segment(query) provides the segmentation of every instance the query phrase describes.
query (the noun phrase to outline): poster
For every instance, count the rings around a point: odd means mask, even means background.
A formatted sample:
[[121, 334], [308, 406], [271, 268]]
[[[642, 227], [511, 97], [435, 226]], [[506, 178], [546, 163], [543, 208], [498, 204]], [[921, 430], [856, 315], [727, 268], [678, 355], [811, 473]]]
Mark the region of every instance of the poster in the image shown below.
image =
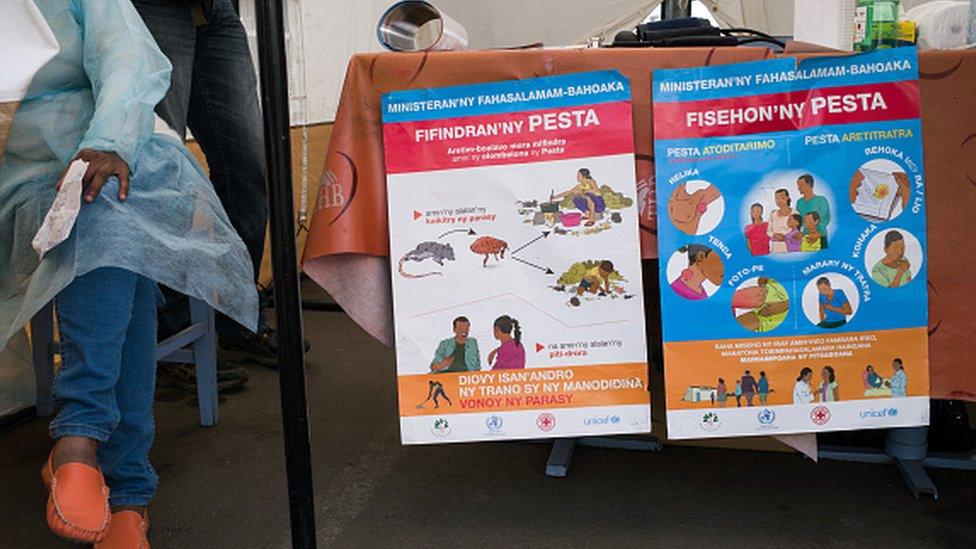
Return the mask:
[[382, 101], [401, 434], [403, 443], [410, 444], [650, 432], [642, 285], [639, 252], [630, 91], [626, 78], [610, 71], [385, 94]]
[[925, 198], [919, 113], [917, 56], [914, 49], [900, 48], [849, 57], [813, 58], [799, 62], [790, 58], [707, 68], [655, 71], [653, 82], [660, 267], [668, 432], [670, 438], [697, 438], [927, 425], [929, 411]]

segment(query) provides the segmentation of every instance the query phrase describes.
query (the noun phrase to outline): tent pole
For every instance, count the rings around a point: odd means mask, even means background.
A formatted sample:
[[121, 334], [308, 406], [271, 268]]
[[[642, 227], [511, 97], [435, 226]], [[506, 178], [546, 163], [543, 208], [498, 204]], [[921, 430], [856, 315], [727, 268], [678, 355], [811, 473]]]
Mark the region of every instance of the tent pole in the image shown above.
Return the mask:
[[662, 4], [661, 17], [662, 20], [685, 18], [691, 17], [691, 6], [692, 0], [663, 0]]
[[293, 204], [287, 68], [282, 0], [263, 0], [255, 2], [260, 72], [260, 81], [264, 126], [270, 213], [271, 248], [278, 341], [279, 384], [281, 404], [292, 539], [292, 547], [306, 549], [316, 547], [314, 516], [314, 504], [304, 366], [304, 352]]

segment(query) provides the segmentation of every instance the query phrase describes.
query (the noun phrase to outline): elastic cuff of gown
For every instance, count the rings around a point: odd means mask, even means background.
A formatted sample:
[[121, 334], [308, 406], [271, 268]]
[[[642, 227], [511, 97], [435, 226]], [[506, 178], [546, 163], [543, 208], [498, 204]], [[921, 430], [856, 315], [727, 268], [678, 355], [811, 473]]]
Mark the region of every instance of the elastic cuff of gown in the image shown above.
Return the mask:
[[50, 437], [56, 440], [68, 436], [75, 436], [89, 438], [101, 442], [105, 442], [111, 437], [111, 432], [105, 430], [100, 428], [88, 425], [76, 424], [56, 424], [52, 422], [49, 428]]

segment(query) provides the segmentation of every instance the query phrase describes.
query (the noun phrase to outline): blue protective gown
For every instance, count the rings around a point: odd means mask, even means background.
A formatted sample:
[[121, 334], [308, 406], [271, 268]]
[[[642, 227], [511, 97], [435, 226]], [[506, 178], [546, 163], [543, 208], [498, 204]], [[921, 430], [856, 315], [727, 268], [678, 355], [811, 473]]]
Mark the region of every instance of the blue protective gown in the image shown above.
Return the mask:
[[[101, 267], [116, 267], [133, 271], [188, 295], [202, 299], [250, 329], [257, 326], [258, 301], [248, 251], [231, 226], [207, 178], [198, 163], [177, 140], [154, 133], [154, 107], [168, 90], [171, 65], [156, 45], [129, 0], [35, 0], [59, 42], [61, 52], [38, 72], [15, 117], [0, 172], [0, 350], [14, 333], [76, 277]], [[68, 162], [83, 148], [115, 152], [128, 163], [132, 173], [128, 200], [118, 201], [118, 180], [113, 176], [93, 203], [83, 205], [70, 238], [40, 259], [30, 244], [55, 196], [55, 186]]]

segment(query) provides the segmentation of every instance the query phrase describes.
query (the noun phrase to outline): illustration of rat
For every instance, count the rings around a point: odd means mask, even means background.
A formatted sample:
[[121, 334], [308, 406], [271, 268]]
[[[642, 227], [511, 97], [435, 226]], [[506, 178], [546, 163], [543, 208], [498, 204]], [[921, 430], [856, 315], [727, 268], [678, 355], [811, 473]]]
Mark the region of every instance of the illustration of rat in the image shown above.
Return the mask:
[[404, 271], [403, 266], [404, 262], [411, 261], [421, 262], [430, 258], [439, 265], [443, 266], [445, 260], [455, 261], [455, 256], [453, 248], [448, 244], [442, 244], [435, 242], [422, 242], [412, 250], [401, 257], [398, 263], [398, 272], [403, 276], [407, 278], [422, 278], [435, 275], [443, 275], [438, 271], [434, 271], [422, 274], [416, 275], [411, 274]]

